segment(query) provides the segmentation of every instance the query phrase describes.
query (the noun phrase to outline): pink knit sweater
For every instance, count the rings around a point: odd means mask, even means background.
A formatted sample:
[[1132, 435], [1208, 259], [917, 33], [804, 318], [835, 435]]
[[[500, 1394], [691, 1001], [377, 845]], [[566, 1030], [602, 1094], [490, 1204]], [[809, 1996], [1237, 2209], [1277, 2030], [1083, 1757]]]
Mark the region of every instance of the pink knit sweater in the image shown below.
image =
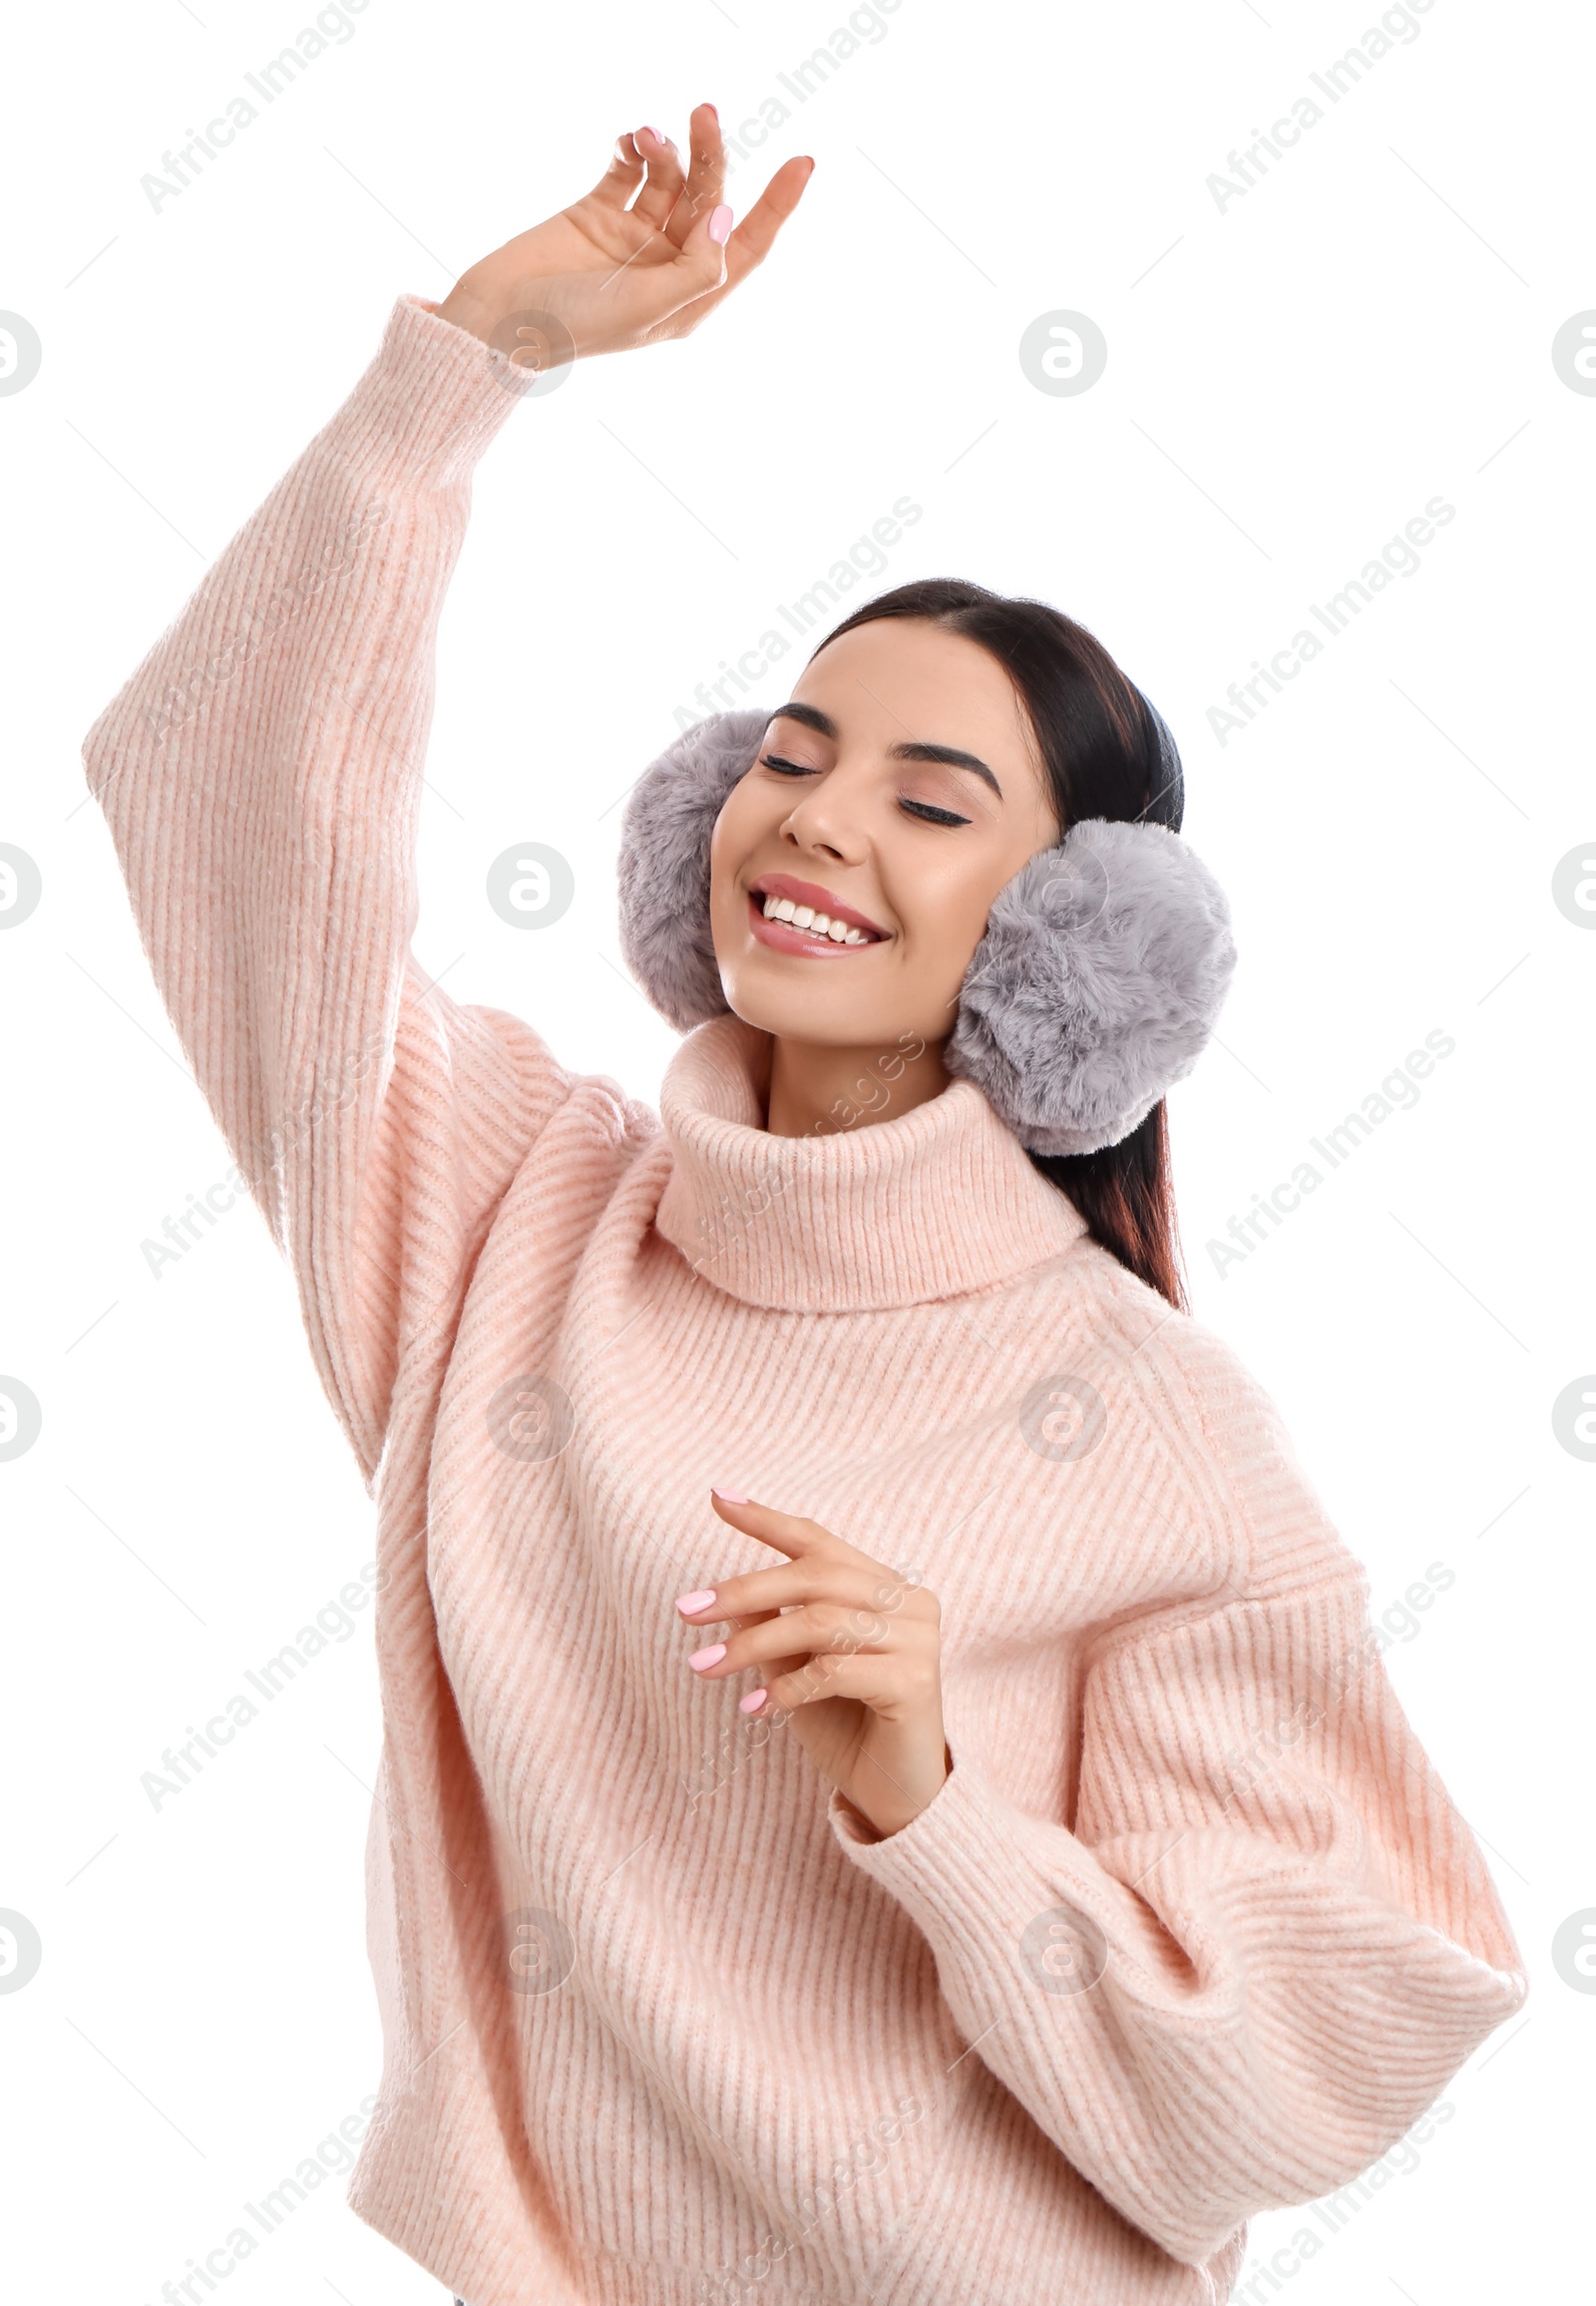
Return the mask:
[[[654, 1113], [602, 1076], [574, 1076], [527, 1023], [430, 987], [413, 959], [416, 830], [440, 610], [467, 526], [473, 467], [523, 395], [504, 359], [406, 296], [354, 391], [238, 535], [85, 743], [154, 973], [205, 1096], [293, 1270], [319, 1374], [377, 1502], [384, 1751], [368, 1837], [369, 1937], [386, 2045], [380, 2101], [350, 2185], [354, 2210], [475, 2306], [1130, 2305], [1228, 2298], [1253, 2212], [1316, 2198], [1380, 2157], [1525, 1994], [1522, 1962], [1478, 1849], [1401, 1713], [1371, 1637], [1365, 1576], [1327, 1519], [1268, 1398], [1215, 1334], [1173, 1312], [1101, 1250], [969, 1083], [895, 1119], [825, 1138], [773, 1138], [760, 1127], [768, 1038], [729, 1016], [685, 1038]], [[877, 1839], [787, 1733], [737, 1714], [746, 1679], [700, 1684], [673, 1597], [778, 1558], [710, 1513], [712, 1480], [821, 1521], [941, 1597], [950, 1779], [907, 1828]]]

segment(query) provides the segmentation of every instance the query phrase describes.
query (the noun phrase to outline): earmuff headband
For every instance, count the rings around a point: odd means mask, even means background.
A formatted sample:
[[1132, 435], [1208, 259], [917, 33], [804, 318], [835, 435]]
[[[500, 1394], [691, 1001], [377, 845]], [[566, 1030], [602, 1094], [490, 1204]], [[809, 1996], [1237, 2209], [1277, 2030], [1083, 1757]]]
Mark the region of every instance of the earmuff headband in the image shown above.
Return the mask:
[[[974, 1082], [1028, 1151], [1077, 1155], [1117, 1143], [1138, 1125], [1168, 1088], [1191, 1071], [1213, 1031], [1237, 962], [1227, 902], [1215, 878], [1178, 835], [1184, 793], [1179, 756], [1165, 722], [1151, 707], [1165, 784], [1149, 804], [1161, 821], [1080, 820], [1058, 845], [1032, 857], [999, 892], [962, 983], [957, 1021], [943, 1053], [949, 1072]], [[724, 799], [752, 765], [770, 718], [761, 708], [741, 708], [709, 717], [678, 737], [646, 769], [627, 801], [617, 863], [622, 957], [651, 1003], [682, 1032], [727, 1010], [711, 940], [709, 840]]]

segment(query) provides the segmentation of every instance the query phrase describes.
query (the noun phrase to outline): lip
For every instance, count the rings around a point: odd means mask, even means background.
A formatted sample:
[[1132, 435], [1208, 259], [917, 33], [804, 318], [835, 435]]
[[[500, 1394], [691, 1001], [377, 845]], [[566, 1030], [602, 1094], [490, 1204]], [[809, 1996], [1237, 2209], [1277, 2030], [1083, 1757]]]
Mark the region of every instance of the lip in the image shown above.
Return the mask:
[[[775, 950], [808, 956], [831, 955], [859, 955], [875, 944], [887, 942], [889, 934], [879, 924], [836, 898], [823, 887], [780, 871], [761, 874], [749, 888], [750, 925], [757, 940]], [[766, 918], [761, 907], [765, 896], [785, 897], [795, 904], [807, 905], [868, 934], [865, 945], [849, 945], [794, 928], [791, 924]]]

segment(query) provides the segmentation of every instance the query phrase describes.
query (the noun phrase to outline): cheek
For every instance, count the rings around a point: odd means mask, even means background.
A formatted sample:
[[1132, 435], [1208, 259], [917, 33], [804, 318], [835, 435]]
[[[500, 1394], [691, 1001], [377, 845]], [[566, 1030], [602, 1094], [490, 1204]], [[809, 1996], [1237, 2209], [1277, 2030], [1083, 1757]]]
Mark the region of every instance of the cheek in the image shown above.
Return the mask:
[[758, 793], [744, 780], [732, 789], [715, 820], [710, 840], [711, 904], [728, 897], [733, 878], [766, 830]]
[[911, 949], [941, 961], [968, 961], [985, 931], [991, 904], [1000, 884], [989, 859], [951, 858], [922, 861], [921, 869], [902, 877], [899, 913]]
[[990, 910], [1001, 890], [1038, 850], [1047, 846], [1051, 827], [1035, 796], [1021, 788], [1000, 810], [960, 786], [955, 792], [919, 792], [916, 796], [956, 810], [973, 821], [954, 831], [895, 823], [885, 834], [881, 845], [884, 872], [891, 871], [893, 897], [902, 901], [902, 917], [943, 947], [956, 940], [972, 953], [984, 934]]
[[793, 809], [797, 790], [790, 783], [760, 775], [756, 766], [745, 773], [727, 794], [715, 824], [715, 841], [732, 844], [731, 865], [738, 866], [756, 843], [780, 825]]

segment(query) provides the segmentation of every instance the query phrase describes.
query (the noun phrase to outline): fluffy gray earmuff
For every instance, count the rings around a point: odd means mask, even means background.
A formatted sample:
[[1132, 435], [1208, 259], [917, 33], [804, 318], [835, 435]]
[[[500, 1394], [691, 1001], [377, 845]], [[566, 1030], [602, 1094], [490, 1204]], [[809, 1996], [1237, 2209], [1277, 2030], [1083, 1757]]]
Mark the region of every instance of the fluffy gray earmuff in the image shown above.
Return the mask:
[[[1214, 1027], [1237, 961], [1226, 898], [1212, 874], [1167, 824], [1087, 819], [1072, 825], [1060, 845], [1032, 857], [999, 892], [962, 984], [957, 1021], [943, 1054], [949, 1072], [974, 1082], [1026, 1149], [1043, 1154], [1082, 1154], [1117, 1143], [1137, 1126], [1171, 1085], [1191, 1072]], [[682, 1032], [727, 1010], [713, 949], [709, 911], [710, 837], [719, 809], [755, 759], [770, 716], [765, 709], [743, 708], [712, 716], [680, 735], [645, 770], [626, 802], [618, 860], [620, 944], [624, 961], [652, 1004]], [[1176, 820], [1180, 814], [1179, 757], [1161, 721], [1156, 721]]]
[[770, 718], [766, 710], [744, 708], [711, 716], [683, 733], [650, 764], [630, 793], [623, 816], [617, 864], [620, 944], [624, 961], [651, 1003], [682, 1033], [727, 1009], [712, 944], [710, 917], [710, 835], [725, 799], [752, 765]]

